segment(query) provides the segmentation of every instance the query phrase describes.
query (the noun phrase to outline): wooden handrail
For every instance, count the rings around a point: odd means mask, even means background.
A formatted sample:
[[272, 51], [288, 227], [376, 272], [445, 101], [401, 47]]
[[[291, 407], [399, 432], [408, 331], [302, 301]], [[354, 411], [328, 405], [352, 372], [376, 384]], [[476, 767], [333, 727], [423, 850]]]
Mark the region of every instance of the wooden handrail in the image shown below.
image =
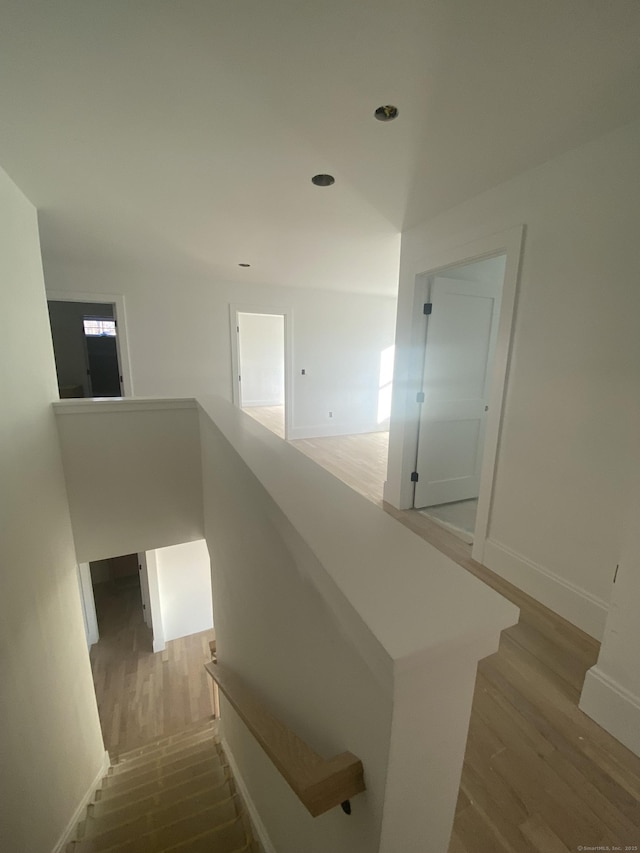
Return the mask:
[[347, 751], [326, 761], [284, 724], [267, 711], [256, 695], [231, 671], [218, 663], [213, 662], [205, 664], [206, 669], [281, 774], [312, 816], [317, 816], [347, 801], [352, 797], [365, 790], [362, 761]]

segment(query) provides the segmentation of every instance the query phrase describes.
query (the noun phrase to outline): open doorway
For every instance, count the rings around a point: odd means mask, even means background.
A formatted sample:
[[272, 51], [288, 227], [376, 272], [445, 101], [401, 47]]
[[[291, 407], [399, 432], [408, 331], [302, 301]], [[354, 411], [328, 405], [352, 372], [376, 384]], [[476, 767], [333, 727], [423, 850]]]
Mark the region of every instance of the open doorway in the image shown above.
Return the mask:
[[60, 398], [99, 397], [122, 397], [122, 381], [117, 344], [117, 328], [114, 305], [105, 303], [89, 303], [48, 300], [48, 308]]
[[94, 561], [88, 564], [99, 628], [99, 640], [91, 645], [90, 658], [99, 713], [106, 748], [113, 754], [134, 748], [154, 738], [177, 733], [193, 723], [210, 718], [213, 712], [211, 684], [203, 666], [210, 658], [210, 644], [214, 639], [210, 559], [205, 540], [197, 540], [144, 552]]
[[99, 638], [102, 642], [110, 645], [122, 645], [124, 635], [127, 643], [152, 652], [151, 614], [149, 604], [148, 583], [143, 584], [141, 555], [134, 553], [91, 562], [89, 563]]
[[287, 421], [287, 347], [286, 343], [287, 317], [285, 312], [266, 310], [249, 310], [232, 306], [232, 337], [235, 342], [234, 351], [234, 400], [238, 406], [281, 438], [286, 438], [288, 434]]
[[104, 297], [62, 293], [49, 293], [47, 299], [60, 398], [97, 397], [119, 397], [132, 395], [125, 325], [123, 319], [124, 305], [122, 296]]
[[492, 386], [494, 382], [494, 366], [507, 254], [496, 256], [449, 267], [423, 277], [425, 330], [422, 352], [422, 383], [417, 398], [420, 409], [415, 463], [413, 507], [450, 530], [470, 545], [474, 541]]

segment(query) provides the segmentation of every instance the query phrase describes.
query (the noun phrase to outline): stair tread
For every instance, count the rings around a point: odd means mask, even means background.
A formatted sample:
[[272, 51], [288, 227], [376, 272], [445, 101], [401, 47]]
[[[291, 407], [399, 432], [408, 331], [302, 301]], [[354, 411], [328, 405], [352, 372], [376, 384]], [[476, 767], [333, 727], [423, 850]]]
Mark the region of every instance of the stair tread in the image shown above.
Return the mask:
[[218, 825], [225, 825], [238, 818], [240, 805], [237, 796], [230, 796], [216, 803], [208, 803], [205, 798], [193, 798], [189, 806], [181, 802], [172, 807], [151, 813], [143, 813], [127, 823], [81, 838], [77, 850], [89, 853], [97, 853], [109, 850], [116, 846], [121, 846], [143, 837], [154, 839], [158, 836], [162, 837], [164, 843], [171, 838], [180, 840], [188, 833], [203, 827], [207, 828]]
[[153, 813], [171, 807], [176, 804], [209, 797], [212, 805], [231, 796], [235, 791], [235, 786], [232, 781], [226, 778], [222, 781], [203, 777], [196, 777], [180, 786], [163, 791], [134, 802], [128, 802], [119, 808], [101, 811], [96, 807], [100, 804], [90, 805], [86, 819], [79, 825], [78, 835], [84, 838], [130, 822], [142, 813]]
[[143, 799], [151, 795], [180, 786], [194, 778], [207, 775], [211, 778], [216, 778], [221, 781], [231, 776], [227, 765], [216, 762], [205, 760], [158, 779], [148, 781], [143, 784], [121, 791], [117, 788], [96, 791], [96, 805], [110, 802], [120, 804], [126, 804]]
[[222, 753], [212, 743], [206, 742], [195, 748], [191, 748], [184, 753], [172, 753], [168, 759], [148, 762], [117, 774], [107, 774], [102, 781], [101, 791], [117, 787], [122, 790], [138, 786], [146, 781], [176, 772], [181, 769], [204, 760], [210, 760], [215, 763], [225, 763]]
[[138, 747], [114, 754], [112, 758], [114, 766], [118, 766], [122, 763], [132, 761], [141, 756], [148, 755], [156, 751], [180, 746], [191, 741], [196, 741], [200, 738], [207, 737], [218, 737], [218, 728], [217, 721], [208, 720], [206, 724], [182, 732], [153, 739]]
[[[184, 840], [172, 846], [164, 848], [163, 853], [244, 853], [250, 851], [250, 842], [246, 835], [244, 822], [240, 818], [230, 827], [223, 827], [207, 831], [193, 837]], [[126, 853], [138, 853], [138, 851], [126, 851]]]
[[208, 721], [186, 732], [154, 740], [145, 746], [121, 755], [104, 779], [94, 801], [87, 807], [85, 818], [77, 827], [76, 840], [67, 844], [66, 853], [263, 853], [255, 840], [248, 816], [237, 790], [217, 734], [217, 722]]
[[176, 745], [163, 747], [141, 755], [136, 758], [114, 764], [109, 768], [109, 777], [122, 776], [137, 772], [151, 765], [164, 764], [169, 764], [182, 755], [187, 755], [209, 747], [217, 751], [221, 749], [219, 740], [211, 735], [207, 737], [203, 736], [184, 745]]
[[74, 853], [117, 853], [163, 853], [174, 850], [178, 853], [192, 848], [183, 846], [206, 837], [206, 845], [200, 848], [208, 853], [234, 853], [248, 843], [244, 822], [240, 816], [219, 826], [213, 827], [206, 822], [214, 816], [206, 811], [200, 813], [196, 818], [189, 821], [181, 821], [161, 829], [152, 831], [108, 847], [96, 846], [93, 839], [76, 841], [72, 849]]

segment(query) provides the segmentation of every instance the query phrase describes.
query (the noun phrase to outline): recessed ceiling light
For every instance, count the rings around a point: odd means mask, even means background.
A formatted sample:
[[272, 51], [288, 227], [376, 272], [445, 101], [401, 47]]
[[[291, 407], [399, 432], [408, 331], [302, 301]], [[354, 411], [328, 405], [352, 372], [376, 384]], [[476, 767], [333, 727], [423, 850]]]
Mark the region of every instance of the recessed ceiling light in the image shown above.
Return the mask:
[[311, 178], [313, 184], [317, 186], [325, 187], [333, 185], [335, 183], [335, 179], [333, 176], [326, 174], [318, 174]]
[[251, 266], [249, 263], [239, 263], [238, 266], [242, 267], [247, 268]]
[[385, 122], [391, 121], [398, 117], [399, 112], [397, 107], [390, 105], [384, 105], [376, 108], [374, 115], [377, 120]]

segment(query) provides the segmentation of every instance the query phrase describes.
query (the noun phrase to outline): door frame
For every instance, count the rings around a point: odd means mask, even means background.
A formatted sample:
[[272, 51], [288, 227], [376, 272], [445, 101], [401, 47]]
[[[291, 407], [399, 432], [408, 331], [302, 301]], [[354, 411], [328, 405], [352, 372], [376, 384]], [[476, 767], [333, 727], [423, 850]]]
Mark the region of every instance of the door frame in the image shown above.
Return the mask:
[[385, 500], [400, 509], [413, 508], [414, 483], [410, 479], [415, 466], [419, 428], [420, 405], [416, 400], [422, 384], [422, 365], [427, 324], [422, 309], [428, 293], [430, 277], [449, 269], [500, 255], [506, 255], [501, 306], [489, 398], [489, 409], [486, 426], [472, 557], [482, 563], [489, 526], [492, 498], [503, 416], [503, 412], [515, 319], [516, 300], [525, 230], [523, 225], [463, 245], [450, 247], [431, 253], [423, 269], [415, 275], [409, 345], [404, 377], [394, 376], [394, 394], [403, 393], [403, 398], [395, 404], [393, 410], [397, 419], [399, 412], [404, 413], [398, 428], [400, 446], [389, 458], [389, 475], [385, 488]]
[[89, 648], [99, 640], [99, 632], [91, 574], [90, 569], [90, 564], [88, 562], [77, 564], [78, 578], [82, 611], [83, 615], [87, 640], [87, 644]]
[[146, 552], [138, 552], [137, 554], [143, 612], [143, 619], [148, 628], [153, 632], [153, 610], [151, 601]]
[[116, 342], [119, 365], [122, 377], [122, 390], [124, 398], [134, 396], [132, 373], [129, 352], [125, 304], [125, 297], [120, 294], [107, 294], [83, 293], [64, 291], [46, 291], [47, 301], [78, 302], [114, 304], [114, 316], [117, 326]]
[[284, 320], [284, 419], [285, 439], [287, 441], [292, 431], [293, 394], [291, 355], [292, 351], [293, 320], [291, 308], [283, 306], [231, 303], [229, 307], [230, 337], [231, 342], [232, 396], [233, 402], [236, 407], [241, 408], [241, 395], [239, 375], [239, 328], [238, 315], [243, 313], [283, 316]]

